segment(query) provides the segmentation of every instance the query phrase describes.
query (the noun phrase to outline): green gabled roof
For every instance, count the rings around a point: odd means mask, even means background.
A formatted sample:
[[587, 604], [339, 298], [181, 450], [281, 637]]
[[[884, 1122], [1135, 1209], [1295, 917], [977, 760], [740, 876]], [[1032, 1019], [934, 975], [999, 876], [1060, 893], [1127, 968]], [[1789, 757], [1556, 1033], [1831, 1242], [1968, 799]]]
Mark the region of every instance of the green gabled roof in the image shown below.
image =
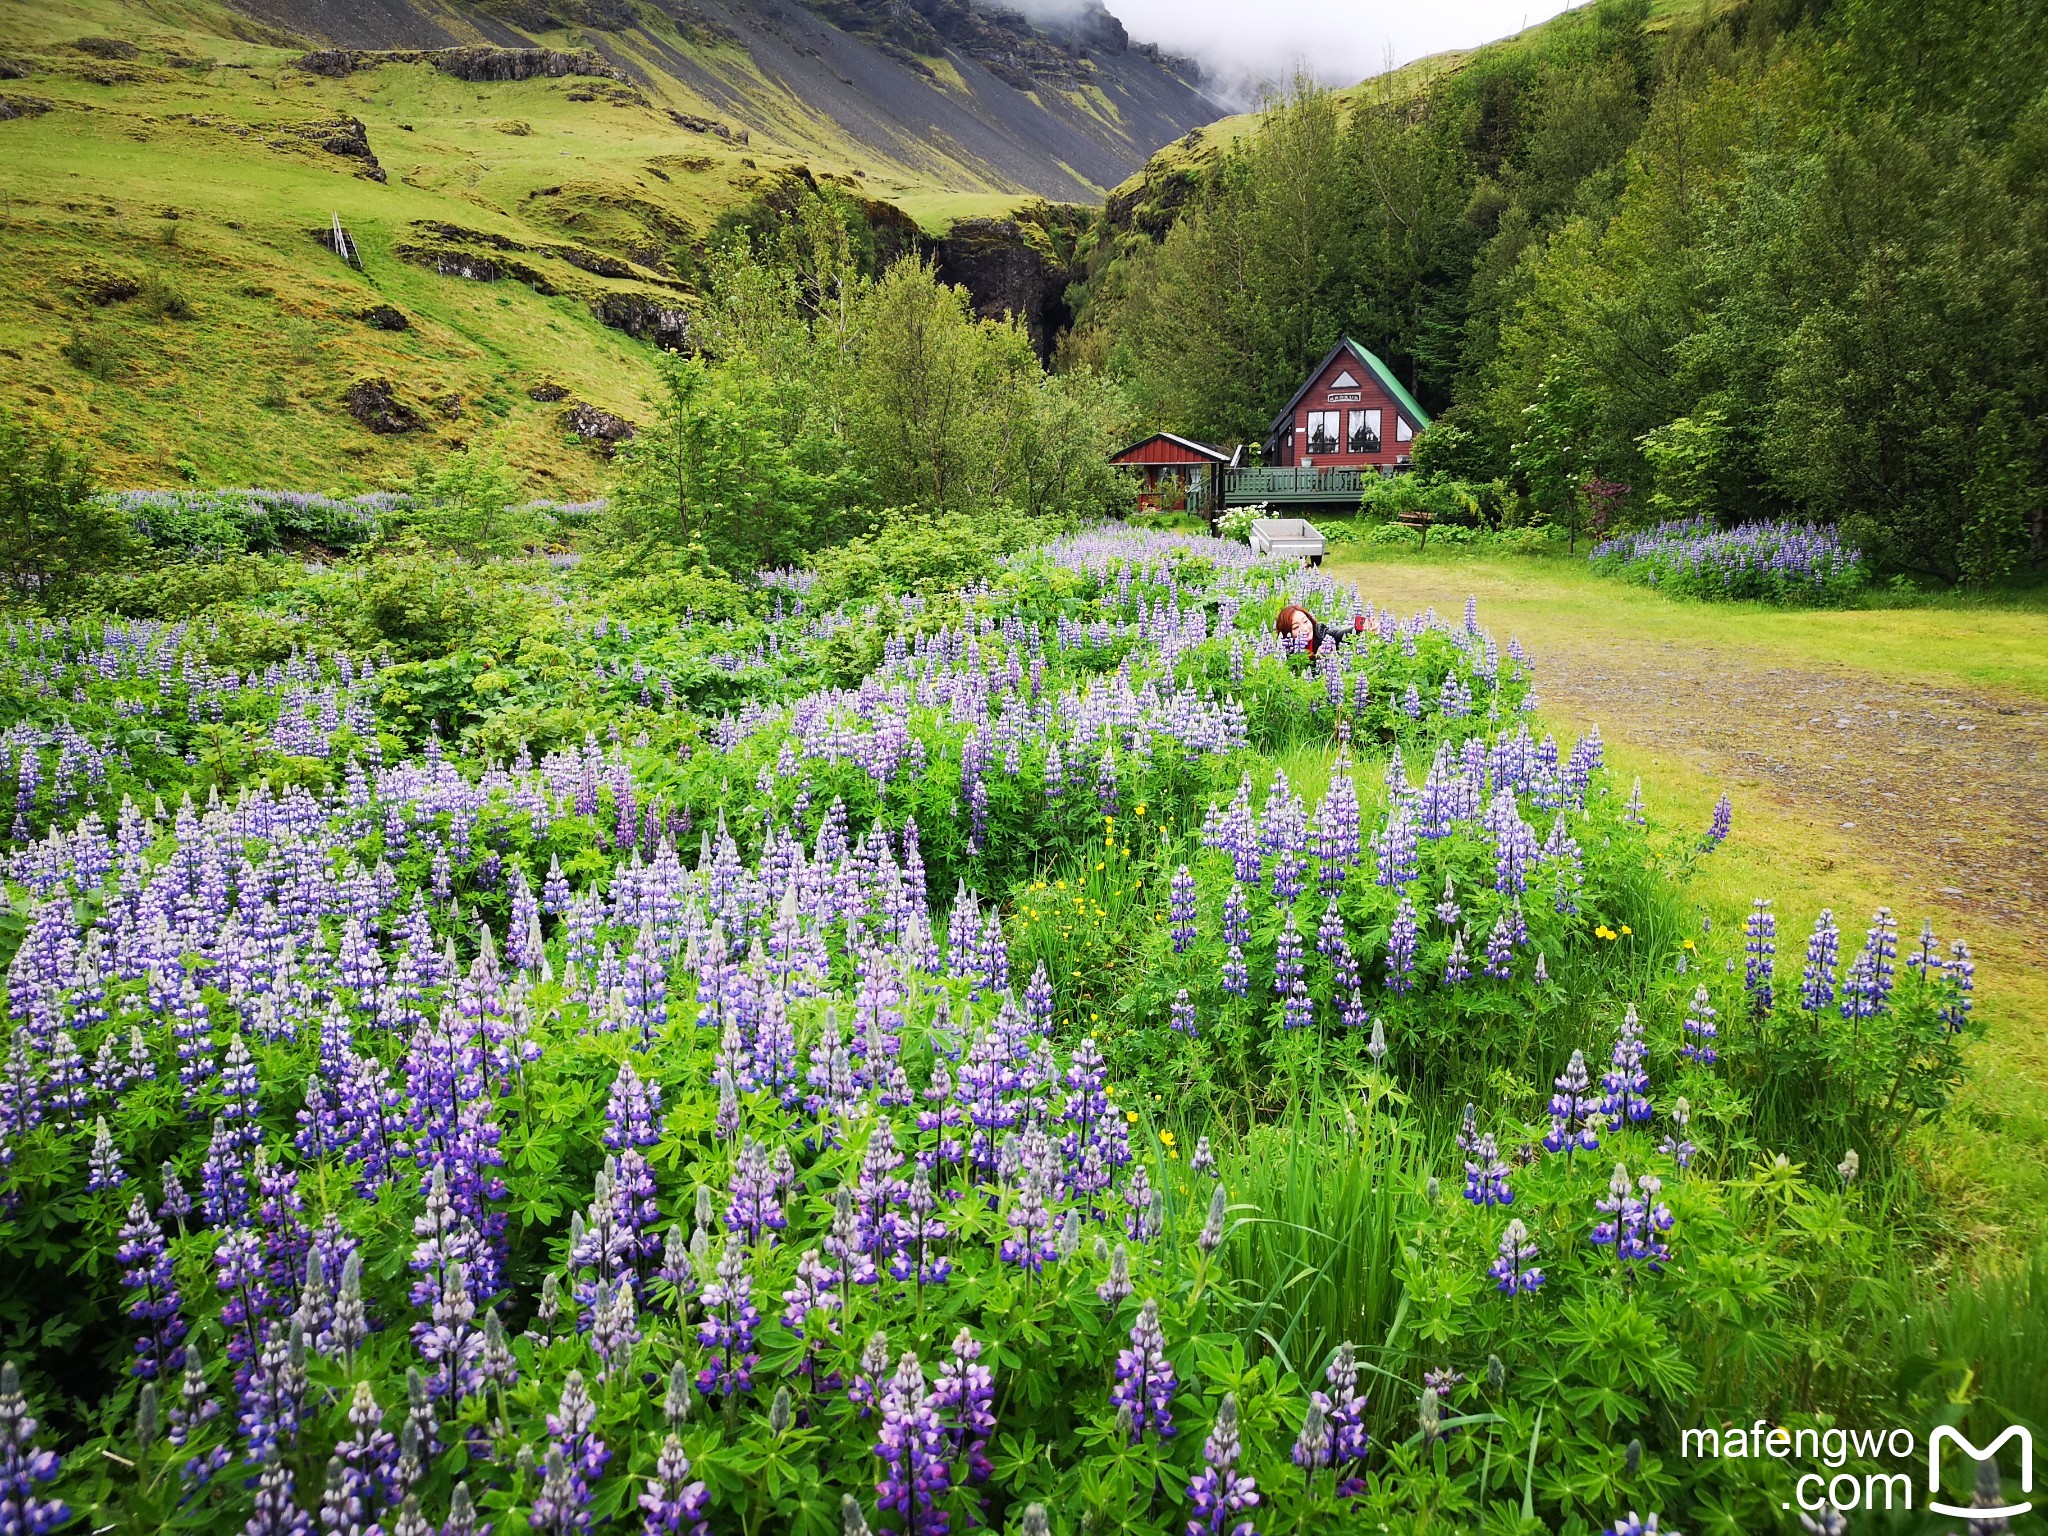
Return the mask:
[[1348, 353], [1371, 372], [1407, 415], [1412, 418], [1418, 431], [1428, 426], [1432, 419], [1377, 355], [1346, 335], [1308, 374], [1302, 385], [1269, 423], [1269, 433], [1277, 428], [1282, 419], [1290, 416], [1314, 382], [1341, 353]]

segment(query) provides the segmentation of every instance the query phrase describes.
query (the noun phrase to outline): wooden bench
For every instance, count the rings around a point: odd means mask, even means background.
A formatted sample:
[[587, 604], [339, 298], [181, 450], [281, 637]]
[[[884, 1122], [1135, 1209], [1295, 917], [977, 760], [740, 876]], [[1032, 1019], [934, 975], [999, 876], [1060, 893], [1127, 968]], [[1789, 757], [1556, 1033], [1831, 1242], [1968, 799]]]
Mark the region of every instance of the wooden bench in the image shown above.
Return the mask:
[[1412, 508], [1399, 514], [1396, 519], [1397, 523], [1402, 526], [1418, 532], [1419, 537], [1418, 550], [1426, 549], [1427, 535], [1434, 522], [1433, 514], [1424, 509]]

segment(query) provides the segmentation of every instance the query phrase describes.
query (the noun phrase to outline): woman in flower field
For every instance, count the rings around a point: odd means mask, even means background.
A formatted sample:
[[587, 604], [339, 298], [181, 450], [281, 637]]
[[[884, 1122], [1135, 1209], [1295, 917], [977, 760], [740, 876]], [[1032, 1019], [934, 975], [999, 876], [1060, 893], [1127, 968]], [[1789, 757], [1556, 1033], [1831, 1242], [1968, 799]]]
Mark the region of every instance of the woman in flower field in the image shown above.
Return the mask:
[[1339, 638], [1328, 625], [1316, 619], [1304, 608], [1290, 603], [1281, 609], [1276, 617], [1275, 630], [1294, 652], [1313, 657], [1335, 645]]
[[[1845, 966], [1833, 917], [1817, 922], [1800, 986], [1776, 985], [1776, 912], [1716, 943], [1681, 881], [1730, 828], [1661, 830], [1611, 783], [1597, 733], [1562, 746], [1530, 718], [1528, 661], [1477, 623], [1396, 613], [1315, 576], [1313, 598], [1366, 615], [1357, 641], [1298, 673], [1261, 619], [1291, 573], [1219, 542], [1103, 531], [1060, 540], [941, 604], [910, 596], [813, 612], [800, 574], [763, 577], [750, 619], [649, 624], [576, 610], [602, 590], [554, 587], [593, 708], [587, 728], [492, 758], [393, 712], [408, 674], [325, 643], [317, 610], [299, 615], [303, 648], [259, 672], [213, 660], [207, 628], [124, 621], [15, 626], [2, 660], [16, 697], [73, 700], [58, 725], [25, 711], [5, 726], [19, 940], [8, 967], [0, 1149], [16, 1360], [0, 1380], [0, 1506], [6, 1528], [311, 1533], [891, 1531], [1634, 1529], [1632, 1508], [1739, 1510], [1763, 1529], [1774, 1491], [1677, 1460], [1678, 1426], [1758, 1401], [1789, 1418], [1871, 1399], [1891, 1368], [1819, 1347], [1871, 1327], [1876, 1253], [1905, 1135], [1940, 1118], [1972, 1020], [1969, 952], [1877, 917]], [[1759, 1255], [1801, 1283], [1701, 1294]], [[247, 757], [213, 750], [230, 723]]]

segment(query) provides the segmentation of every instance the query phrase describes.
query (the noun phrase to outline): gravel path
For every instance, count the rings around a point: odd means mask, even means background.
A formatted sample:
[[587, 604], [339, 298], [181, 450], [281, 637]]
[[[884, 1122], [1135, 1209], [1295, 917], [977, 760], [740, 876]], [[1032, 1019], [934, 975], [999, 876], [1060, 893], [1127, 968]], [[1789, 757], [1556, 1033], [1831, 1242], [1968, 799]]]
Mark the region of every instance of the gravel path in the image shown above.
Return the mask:
[[1758, 789], [1775, 802], [1831, 825], [1895, 875], [1901, 893], [1980, 918], [2048, 933], [2048, 707], [2023, 699], [1924, 688], [1848, 668], [1805, 669], [1775, 666], [1739, 650], [1668, 644], [1632, 647], [1613, 636], [1593, 645], [1552, 636], [1536, 654], [1539, 692], [1548, 706], [1575, 719], [1600, 722], [1604, 734], [1689, 762], [1703, 774]]
[[1765, 796], [1795, 824], [1824, 829], [1889, 874], [1903, 912], [1946, 908], [1980, 938], [1996, 923], [2021, 951], [2048, 940], [2048, 705], [2024, 696], [1941, 686], [1845, 665], [1786, 665], [1765, 647], [1643, 639], [1618, 611], [1610, 623], [1546, 613], [1538, 602], [1497, 596], [1452, 568], [1353, 569], [1365, 595], [1454, 614], [1477, 585], [1482, 620], [1500, 636], [1518, 635], [1535, 661], [1538, 692], [1546, 714], [1579, 728], [1597, 723], [1608, 741], [1685, 763], [1707, 780], [1729, 785], [1740, 817], [1744, 801]]

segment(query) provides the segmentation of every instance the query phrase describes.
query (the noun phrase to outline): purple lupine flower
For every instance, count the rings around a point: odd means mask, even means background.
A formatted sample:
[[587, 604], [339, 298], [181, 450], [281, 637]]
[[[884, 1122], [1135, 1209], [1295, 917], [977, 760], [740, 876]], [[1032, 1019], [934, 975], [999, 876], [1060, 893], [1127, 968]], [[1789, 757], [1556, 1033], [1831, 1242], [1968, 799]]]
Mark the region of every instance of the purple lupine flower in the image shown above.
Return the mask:
[[1555, 1091], [1548, 1108], [1552, 1126], [1541, 1142], [1548, 1151], [1574, 1153], [1578, 1150], [1592, 1151], [1598, 1148], [1596, 1101], [1590, 1093], [1589, 1076], [1582, 1051], [1574, 1049], [1563, 1074], [1554, 1079]]
[[924, 1166], [915, 1167], [904, 1189], [900, 1214], [895, 1219], [896, 1254], [889, 1265], [895, 1279], [921, 1286], [945, 1284], [951, 1273], [951, 1260], [934, 1248], [949, 1236], [949, 1225], [940, 1217], [942, 1206]]
[[634, 1290], [629, 1277], [621, 1277], [614, 1286], [599, 1282], [591, 1322], [591, 1345], [601, 1364], [600, 1380], [609, 1379], [623, 1372], [634, 1348], [641, 1340]]
[[[1340, 1465], [1363, 1458], [1369, 1446], [1369, 1436], [1364, 1421], [1368, 1401], [1358, 1388], [1359, 1366], [1354, 1346], [1348, 1340], [1338, 1346], [1324, 1375], [1329, 1392], [1319, 1395], [1331, 1428], [1331, 1459], [1333, 1464]], [[1340, 1484], [1339, 1492], [1346, 1495], [1357, 1490], [1355, 1485]]]
[[444, 1166], [436, 1164], [429, 1175], [427, 1197], [422, 1214], [413, 1221], [416, 1242], [409, 1265], [420, 1277], [409, 1291], [412, 1305], [428, 1314], [411, 1327], [415, 1346], [432, 1371], [431, 1395], [463, 1398], [482, 1389], [474, 1364], [484, 1342], [473, 1326], [476, 1308], [469, 1284], [475, 1258], [483, 1243], [472, 1223], [455, 1206]]
[[546, 1460], [546, 1475], [540, 1495], [535, 1500], [531, 1520], [534, 1528], [560, 1536], [587, 1528], [591, 1521], [590, 1506], [593, 1488], [610, 1460], [610, 1452], [595, 1432], [597, 1412], [581, 1373], [572, 1369], [565, 1379], [558, 1410], [545, 1417], [550, 1439]]
[[1719, 846], [1729, 835], [1732, 828], [1732, 803], [1728, 794], [1724, 790], [1714, 806], [1710, 827], [1704, 839], [1704, 846], [1709, 849]]
[[1463, 932], [1454, 935], [1452, 947], [1448, 955], [1444, 977], [1445, 985], [1454, 987], [1470, 979], [1471, 973]]
[[[1632, 1511], [1625, 1517], [1617, 1518], [1612, 1527], [1604, 1528], [1600, 1536], [1681, 1536], [1676, 1532], [1659, 1530], [1659, 1513], [1653, 1512], [1646, 1518]], [[1846, 1522], [1842, 1522], [1837, 1531], [1846, 1529]]]
[[216, 1287], [224, 1299], [220, 1316], [227, 1334], [226, 1353], [236, 1367], [238, 1381], [245, 1379], [261, 1351], [263, 1324], [275, 1306], [268, 1284], [259, 1235], [244, 1227], [226, 1233], [215, 1251]]
[[1625, 1121], [1639, 1122], [1652, 1118], [1653, 1108], [1647, 1096], [1650, 1081], [1643, 1065], [1647, 1051], [1634, 1003], [1626, 1005], [1624, 1019], [1612, 1050], [1610, 1066], [1602, 1078], [1604, 1093], [1599, 1109], [1609, 1125], [1619, 1130]]
[[901, 1517], [904, 1536], [945, 1536], [950, 1528], [949, 1516], [939, 1507], [951, 1484], [946, 1431], [927, 1392], [922, 1369], [915, 1353], [905, 1353], [879, 1404], [881, 1423], [874, 1452], [884, 1467], [876, 1489], [879, 1510]]
[[281, 1461], [269, 1461], [258, 1477], [252, 1513], [244, 1528], [244, 1536], [310, 1536], [313, 1526], [312, 1517], [296, 1503], [292, 1470]]
[[247, 1371], [240, 1395], [239, 1423], [250, 1461], [262, 1462], [297, 1444], [308, 1383], [304, 1329], [272, 1319], [266, 1326], [263, 1345], [252, 1368]]
[[704, 1480], [689, 1480], [691, 1466], [680, 1439], [672, 1432], [665, 1439], [652, 1476], [638, 1502], [645, 1515], [645, 1529], [649, 1536], [709, 1536], [709, 1494]]
[[1161, 1440], [1173, 1437], [1176, 1432], [1172, 1416], [1172, 1401], [1178, 1380], [1165, 1354], [1165, 1337], [1159, 1323], [1157, 1301], [1147, 1298], [1130, 1332], [1131, 1346], [1120, 1351], [1110, 1400], [1117, 1406], [1129, 1410], [1131, 1443], [1142, 1444], [1149, 1429]]
[[21, 1389], [17, 1367], [11, 1359], [0, 1365], [0, 1529], [8, 1536], [42, 1536], [71, 1520], [71, 1511], [62, 1500], [40, 1496], [36, 1489], [55, 1480], [61, 1471], [62, 1458], [58, 1453], [40, 1448], [35, 1442], [38, 1426]]
[[1226, 894], [1222, 910], [1222, 936], [1227, 946], [1241, 946], [1249, 940], [1250, 930], [1248, 902], [1242, 885], [1233, 885]]
[[1497, 920], [1488, 938], [1482, 970], [1483, 974], [1491, 979], [1504, 980], [1512, 978], [1513, 943], [1507, 914], [1503, 912]]
[[1192, 1039], [1197, 1037], [1196, 1013], [1187, 989], [1179, 988], [1170, 1010], [1170, 1027]]
[[1776, 922], [1770, 898], [1756, 898], [1745, 924], [1746, 945], [1745, 988], [1753, 1015], [1760, 1018], [1770, 1014], [1775, 1002], [1774, 973], [1776, 950]]
[[1225, 1394], [1203, 1448], [1205, 1467], [1187, 1485], [1193, 1515], [1186, 1524], [1186, 1536], [1257, 1536], [1252, 1520], [1239, 1518], [1261, 1501], [1254, 1478], [1237, 1470], [1242, 1451], [1235, 1395]]
[[1939, 1016], [1953, 1032], [1960, 1033], [1966, 1028], [1973, 1005], [1974, 977], [1975, 969], [1972, 955], [1965, 940], [1957, 939], [1951, 942], [1950, 956], [1946, 968], [1946, 977], [1950, 990], [1947, 998], [1938, 1010]]
[[1332, 1436], [1327, 1412], [1324, 1406], [1322, 1392], [1312, 1392], [1309, 1397], [1302, 1426], [1292, 1449], [1292, 1460], [1311, 1475], [1330, 1463]]
[[1709, 991], [1703, 983], [1695, 988], [1682, 1028], [1684, 1038], [1678, 1054], [1702, 1065], [1711, 1065], [1719, 1058], [1715, 1042], [1718, 1036], [1717, 1011], [1712, 1007]]
[[1434, 910], [1438, 920], [1447, 926], [1456, 926], [1462, 917], [1462, 910], [1456, 898], [1452, 877], [1447, 872], [1443, 895]]
[[604, 1144], [615, 1151], [655, 1146], [659, 1140], [660, 1104], [660, 1084], [641, 1079], [629, 1061], [621, 1064], [607, 1103]]
[[163, 1198], [156, 1214], [160, 1219], [169, 1218], [176, 1222], [182, 1236], [186, 1228], [186, 1219], [192, 1213], [193, 1203], [173, 1164], [165, 1161], [161, 1171]]
[[223, 1119], [216, 1117], [208, 1151], [202, 1164], [200, 1205], [208, 1224], [218, 1228], [247, 1221], [250, 1205], [244, 1148]]
[[1249, 974], [1242, 948], [1237, 944], [1233, 943], [1228, 946], [1220, 974], [1220, 986], [1224, 991], [1240, 997], [1247, 996], [1249, 991]]
[[983, 1349], [964, 1326], [954, 1338], [950, 1357], [940, 1367], [928, 1400], [944, 1426], [951, 1460], [964, 1465], [966, 1484], [983, 1484], [993, 1475], [993, 1467], [986, 1454], [986, 1443], [996, 1426], [993, 1376], [990, 1368], [978, 1363]]
[[86, 1187], [88, 1191], [117, 1190], [125, 1183], [125, 1173], [122, 1167], [118, 1150], [104, 1116], [96, 1117], [94, 1139], [88, 1162], [88, 1176]]
[[1503, 1232], [1496, 1260], [1488, 1271], [1496, 1281], [1498, 1290], [1510, 1296], [1532, 1292], [1541, 1287], [1545, 1279], [1543, 1271], [1533, 1263], [1538, 1256], [1538, 1248], [1519, 1219], [1511, 1218]]
[[1687, 1098], [1679, 1097], [1672, 1107], [1670, 1115], [1672, 1128], [1661, 1143], [1659, 1150], [1672, 1157], [1681, 1170], [1687, 1168], [1699, 1149], [1686, 1135], [1690, 1117], [1690, 1106]]
[[1053, 1235], [1058, 1222], [1049, 1205], [1049, 1165], [1053, 1163], [1050, 1146], [1042, 1146], [1037, 1155], [1027, 1149], [1005, 1221], [1016, 1233], [1001, 1243], [998, 1256], [1005, 1262], [1017, 1264], [1029, 1274], [1039, 1273], [1056, 1255]]
[[1275, 973], [1275, 990], [1284, 994], [1303, 975], [1303, 948], [1301, 935], [1296, 925], [1294, 912], [1290, 906], [1285, 912], [1282, 929], [1276, 941], [1274, 969]]
[[1819, 1012], [1832, 1005], [1836, 997], [1836, 981], [1839, 950], [1839, 930], [1830, 909], [1823, 909], [1818, 916], [1808, 943], [1801, 987], [1801, 1006], [1810, 1012]]
[[1388, 989], [1397, 993], [1405, 993], [1413, 989], [1418, 928], [1416, 911], [1411, 900], [1404, 894], [1391, 926], [1388, 943], [1385, 984]]
[[1474, 1137], [1465, 1166], [1467, 1181], [1464, 1196], [1475, 1205], [1484, 1206], [1513, 1204], [1514, 1194], [1508, 1183], [1509, 1167], [1500, 1157], [1495, 1136], [1490, 1132]]
[[1662, 1181], [1650, 1174], [1631, 1182], [1626, 1166], [1617, 1163], [1607, 1194], [1595, 1206], [1608, 1219], [1595, 1225], [1590, 1239], [1594, 1244], [1614, 1247], [1618, 1262], [1631, 1271], [1639, 1262], [1653, 1272], [1661, 1271], [1662, 1261], [1669, 1257], [1669, 1249], [1660, 1236], [1674, 1225], [1671, 1211], [1658, 1199]]
[[726, 1212], [726, 1225], [750, 1241], [773, 1244], [778, 1240], [775, 1235], [786, 1228], [787, 1220], [777, 1195], [777, 1187], [768, 1155], [754, 1138], [749, 1135], [743, 1143], [730, 1184], [731, 1199]]
[[759, 1358], [753, 1346], [760, 1315], [752, 1300], [752, 1281], [745, 1268], [745, 1250], [737, 1234], [729, 1231], [711, 1282], [704, 1287], [702, 1298], [703, 1318], [698, 1327], [699, 1342], [713, 1356], [698, 1375], [698, 1388], [707, 1395], [716, 1392], [729, 1395], [752, 1390], [752, 1370]]
[[1384, 887], [1402, 887], [1415, 878], [1419, 870], [1416, 829], [1405, 808], [1397, 804], [1391, 811], [1387, 825], [1375, 840], [1376, 854], [1376, 883]]
[[1172, 877], [1170, 889], [1171, 933], [1172, 945], [1175, 953], [1184, 953], [1194, 942], [1196, 935], [1196, 886], [1191, 872], [1186, 864], [1180, 864]]
[[1119, 1242], [1112, 1251], [1107, 1278], [1097, 1287], [1097, 1294], [1104, 1303], [1114, 1308], [1133, 1293], [1133, 1285], [1130, 1277], [1128, 1248]]
[[335, 1446], [329, 1473], [331, 1489], [338, 1493], [346, 1508], [360, 1511], [363, 1519], [377, 1505], [388, 1502], [395, 1488], [394, 1476], [399, 1453], [397, 1437], [383, 1425], [385, 1415], [369, 1382], [359, 1381], [354, 1386], [347, 1418], [350, 1433]]
[[1639, 776], [1634, 779], [1631, 793], [1623, 809], [1623, 820], [1627, 823], [1638, 826], [1647, 826], [1647, 818], [1644, 812], [1644, 804], [1641, 779]]
[[136, 1342], [136, 1360], [130, 1372], [142, 1380], [164, 1380], [183, 1365], [182, 1341], [186, 1335], [174, 1267], [163, 1232], [151, 1215], [143, 1195], [136, 1193], [131, 1202], [116, 1256], [123, 1267], [123, 1282], [133, 1294], [127, 1315], [143, 1325], [143, 1336]]

